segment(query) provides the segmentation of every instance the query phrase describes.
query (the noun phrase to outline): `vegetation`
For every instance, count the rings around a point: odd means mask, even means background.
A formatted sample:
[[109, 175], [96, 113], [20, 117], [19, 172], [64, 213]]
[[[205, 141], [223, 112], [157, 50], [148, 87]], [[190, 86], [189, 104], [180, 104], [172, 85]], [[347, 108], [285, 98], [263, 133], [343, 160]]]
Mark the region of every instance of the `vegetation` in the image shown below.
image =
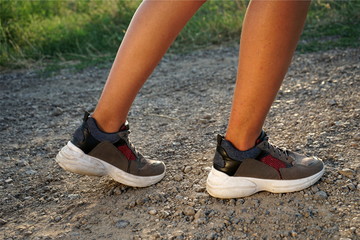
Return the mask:
[[[52, 1], [46, 0], [31, 1], [15, 0], [0, 0], [0, 66], [7, 67], [23, 66], [29, 63], [35, 63], [58, 60], [77, 60], [88, 63], [99, 62], [113, 58], [134, 12], [141, 1], [103, 0], [69, 0], [65, 1], [57, 0]], [[336, 47], [354, 47], [359, 46], [360, 38], [360, 1], [356, 0], [350, 1], [331, 1], [317, 0], [312, 3], [304, 33], [298, 48], [299, 51], [303, 52], [323, 50]], [[247, 0], [224, 0], [222, 1], [208, 1], [192, 19], [180, 34], [171, 48], [171, 52], [182, 52], [204, 47], [215, 44], [238, 41], [242, 21], [247, 4]]]

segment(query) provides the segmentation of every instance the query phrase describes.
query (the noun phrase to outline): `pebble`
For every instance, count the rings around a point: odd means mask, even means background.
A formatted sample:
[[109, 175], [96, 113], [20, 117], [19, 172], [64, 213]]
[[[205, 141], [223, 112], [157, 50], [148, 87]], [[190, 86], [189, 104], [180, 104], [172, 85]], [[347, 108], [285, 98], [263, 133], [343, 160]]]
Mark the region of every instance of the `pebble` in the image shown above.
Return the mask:
[[332, 99], [328, 101], [328, 104], [331, 106], [335, 106], [337, 104], [336, 100]]
[[74, 200], [80, 198], [80, 195], [78, 194], [69, 194], [68, 197], [70, 200]]
[[54, 219], [55, 222], [59, 222], [62, 218], [61, 216], [56, 216]]
[[149, 214], [152, 215], [156, 215], [157, 214], [157, 210], [153, 209], [151, 209], [150, 211], [149, 209]]
[[290, 231], [290, 236], [293, 237], [297, 237], [298, 236], [297, 232], [293, 231]]
[[210, 114], [206, 114], [203, 116], [203, 120], [204, 119], [210, 120], [212, 117], [212, 115]]
[[353, 178], [355, 174], [354, 171], [348, 168], [343, 168], [345, 169], [339, 170], [339, 173], [344, 176], [349, 178]]
[[13, 179], [9, 178], [5, 180], [5, 183], [9, 183], [13, 182]]
[[177, 174], [174, 176], [174, 180], [178, 182], [182, 180], [183, 180], [183, 175], [181, 174]]
[[204, 186], [200, 185], [196, 185], [198, 184], [194, 185], [193, 186], [194, 191], [198, 193], [205, 192], [206, 188]]
[[4, 225], [8, 222], [6, 220], [0, 218], [0, 226]]
[[316, 192], [320, 191], [319, 190], [317, 186], [312, 186], [314, 187], [311, 187], [312, 192], [316, 193]]
[[23, 160], [20, 160], [15, 164], [20, 167], [24, 167], [25, 166], [29, 164], [27, 162]]
[[30, 175], [34, 175], [38, 172], [37, 171], [30, 169], [31, 170], [27, 170], [25, 173], [25, 174]]
[[195, 215], [194, 216], [195, 221], [196, 220], [201, 218], [205, 218], [206, 217], [205, 213], [201, 208], [200, 211], [199, 209]]
[[183, 213], [187, 216], [194, 216], [195, 215], [195, 211], [193, 207], [187, 206], [189, 207], [186, 207], [183, 211]]
[[245, 203], [245, 200], [243, 199], [237, 199], [236, 203], [237, 207], [239, 205], [241, 205]]
[[182, 171], [185, 173], [189, 173], [192, 169], [192, 167], [190, 166], [185, 166], [184, 170]]
[[353, 139], [357, 141], [360, 141], [360, 133], [358, 133], [354, 135]]
[[124, 220], [120, 220], [116, 222], [115, 226], [118, 228], [125, 228], [131, 223], [128, 221]]
[[161, 238], [161, 236], [159, 232], [155, 232], [154, 234], [153, 232], [149, 238], [149, 240], [156, 240]]
[[206, 240], [212, 240], [216, 238], [216, 233], [214, 232], [209, 233], [206, 237]]
[[328, 196], [326, 192], [322, 191], [319, 191], [315, 193], [314, 198], [320, 200], [327, 199]]
[[356, 188], [356, 187], [353, 183], [349, 183], [348, 185], [347, 183], [347, 187], [351, 190], [355, 190]]
[[351, 225], [349, 226], [358, 227], [360, 226], [360, 215], [359, 217], [355, 217], [351, 219], [350, 224]]
[[121, 195], [122, 192], [120, 188], [118, 187], [117, 187], [113, 189], [113, 194], [116, 195]]
[[132, 201], [129, 203], [129, 207], [132, 208], [136, 206], [136, 201]]

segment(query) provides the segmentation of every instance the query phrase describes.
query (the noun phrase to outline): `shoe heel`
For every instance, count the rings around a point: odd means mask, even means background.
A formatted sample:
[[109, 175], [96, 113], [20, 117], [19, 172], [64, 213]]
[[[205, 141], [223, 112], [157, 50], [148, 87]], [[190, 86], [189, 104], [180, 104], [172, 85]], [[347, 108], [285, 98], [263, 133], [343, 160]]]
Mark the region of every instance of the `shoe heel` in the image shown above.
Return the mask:
[[248, 179], [236, 177], [236, 178], [229, 176], [226, 174], [217, 170], [213, 166], [207, 178], [206, 186], [207, 192], [212, 196], [218, 198], [237, 198], [249, 196], [257, 192], [258, 192], [257, 185]]
[[84, 152], [69, 141], [66, 146], [65, 145], [57, 155], [55, 160], [64, 170], [79, 174], [85, 175], [96, 176], [103, 176], [107, 174], [105, 166], [99, 161], [95, 158], [85, 154]]

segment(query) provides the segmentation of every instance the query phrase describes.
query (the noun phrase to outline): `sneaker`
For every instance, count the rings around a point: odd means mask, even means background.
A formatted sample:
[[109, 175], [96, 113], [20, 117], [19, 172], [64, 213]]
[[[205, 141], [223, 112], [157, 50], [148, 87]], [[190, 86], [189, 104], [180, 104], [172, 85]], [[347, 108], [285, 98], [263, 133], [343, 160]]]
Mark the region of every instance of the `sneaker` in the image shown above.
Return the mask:
[[263, 131], [257, 142], [255, 147], [247, 151], [239, 151], [228, 141], [219, 135], [217, 141], [217, 147], [211, 171], [208, 176], [206, 187], [209, 194], [214, 197], [221, 198], [236, 198], [248, 196], [260, 191], [268, 191], [274, 193], [284, 193], [298, 191], [306, 188], [312, 185], [320, 179], [324, 172], [324, 165], [322, 161], [314, 157], [307, 157], [287, 150], [283, 150], [269, 143], [267, 135]]
[[72, 139], [61, 150], [56, 157], [56, 162], [64, 169], [71, 172], [85, 175], [100, 176], [109, 176], [116, 181], [129, 186], [138, 187], [144, 187], [149, 186], [158, 182], [165, 176], [165, 167], [164, 162], [152, 160], [146, 160], [135, 148], [128, 139], [129, 132], [129, 126], [127, 122], [122, 126], [119, 132], [108, 134], [100, 131], [97, 126], [95, 119], [89, 117], [89, 113], [85, 113], [82, 125], [76, 130]]

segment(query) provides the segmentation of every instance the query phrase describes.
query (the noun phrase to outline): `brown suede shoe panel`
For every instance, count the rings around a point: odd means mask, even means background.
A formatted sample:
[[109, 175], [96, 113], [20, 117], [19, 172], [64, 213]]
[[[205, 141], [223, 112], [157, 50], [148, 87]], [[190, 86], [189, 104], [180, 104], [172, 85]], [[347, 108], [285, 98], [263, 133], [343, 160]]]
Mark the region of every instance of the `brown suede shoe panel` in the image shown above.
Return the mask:
[[126, 172], [128, 171], [128, 167], [129, 163], [128, 159], [110, 142], [101, 142], [90, 152], [89, 153], [90, 156], [95, 157], [104, 161]]
[[255, 159], [245, 159], [241, 164], [235, 173], [234, 176], [241, 177], [249, 177], [267, 179], [281, 179], [279, 174], [276, 169], [273, 168], [264, 163], [261, 162]]
[[313, 175], [321, 171], [324, 167], [322, 161], [318, 161], [310, 166], [300, 165], [294, 165], [293, 167], [287, 168], [283, 168], [279, 169], [280, 172], [283, 179], [286, 180], [298, 179], [308, 177]]
[[147, 162], [143, 161], [144, 162], [138, 161], [130, 161], [129, 173], [139, 176], [154, 176], [162, 174], [165, 170], [165, 166], [161, 161], [149, 160], [145, 161]]

